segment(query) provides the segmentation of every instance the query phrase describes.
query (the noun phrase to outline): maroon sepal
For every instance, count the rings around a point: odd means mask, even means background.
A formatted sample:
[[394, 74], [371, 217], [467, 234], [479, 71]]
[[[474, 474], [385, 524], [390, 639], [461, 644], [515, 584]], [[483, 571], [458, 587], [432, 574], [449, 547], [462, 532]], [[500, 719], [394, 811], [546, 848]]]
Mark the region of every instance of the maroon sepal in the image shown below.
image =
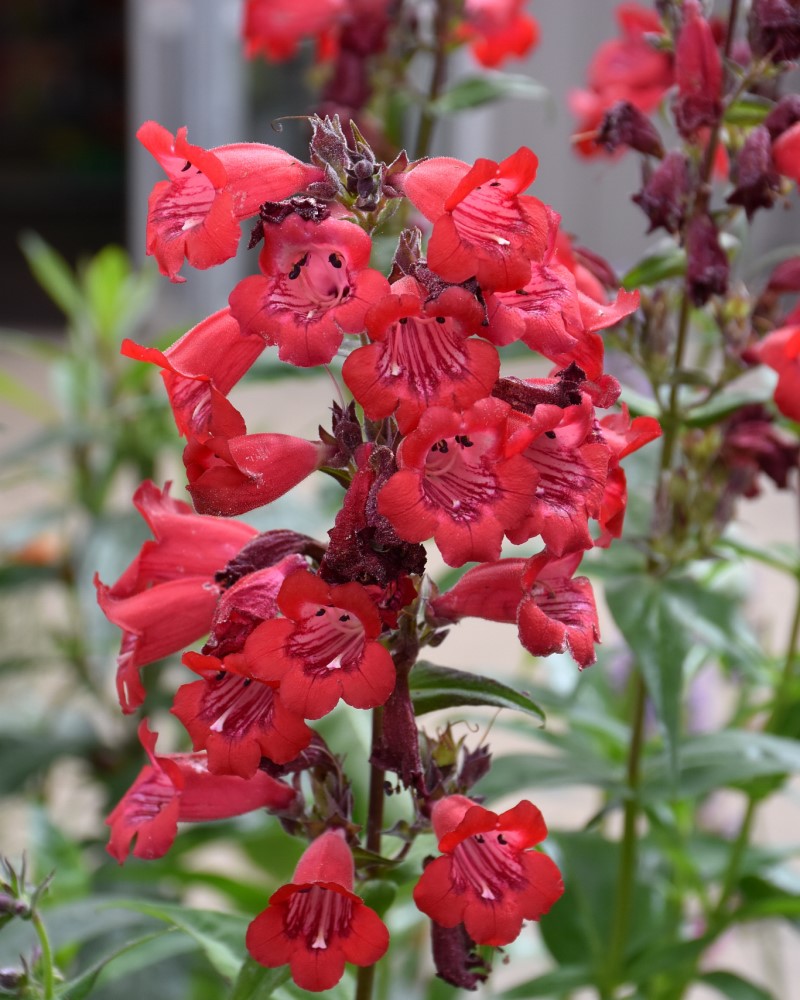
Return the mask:
[[437, 976], [449, 984], [468, 990], [476, 990], [479, 984], [487, 980], [492, 968], [477, 952], [475, 943], [468, 935], [462, 923], [449, 929], [432, 920], [431, 925], [431, 936], [432, 954]]

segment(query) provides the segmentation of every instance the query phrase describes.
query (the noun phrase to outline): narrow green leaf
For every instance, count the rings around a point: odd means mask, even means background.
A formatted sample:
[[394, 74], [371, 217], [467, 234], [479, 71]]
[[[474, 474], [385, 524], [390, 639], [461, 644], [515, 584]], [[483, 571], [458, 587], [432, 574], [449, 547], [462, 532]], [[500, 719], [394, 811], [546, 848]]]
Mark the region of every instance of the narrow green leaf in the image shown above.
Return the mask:
[[127, 908], [156, 918], [172, 925], [185, 932], [199, 944], [213, 966], [223, 977], [233, 980], [237, 977], [243, 961], [244, 939], [249, 920], [243, 916], [207, 910], [191, 909], [176, 905], [136, 900], [115, 901], [114, 906]]
[[535, 716], [544, 723], [545, 713], [526, 693], [518, 691], [494, 679], [432, 664], [421, 660], [412, 669], [409, 680], [411, 696], [415, 711], [418, 715], [437, 710], [466, 705], [513, 709]]
[[677, 775], [683, 672], [683, 666], [690, 649], [690, 636], [666, 599], [662, 583], [647, 577], [636, 576], [609, 581], [606, 587], [606, 598], [613, 617], [633, 653], [664, 731], [673, 775]]
[[290, 978], [290, 971], [287, 965], [274, 969], [267, 969], [248, 956], [242, 966], [234, 985], [229, 1000], [268, 1000], [273, 995], [274, 991]]
[[428, 106], [435, 115], [445, 115], [483, 105], [496, 100], [511, 98], [541, 101], [550, 99], [550, 92], [546, 87], [529, 77], [522, 74], [511, 74], [498, 72], [461, 79]]
[[55, 304], [71, 319], [75, 319], [83, 310], [83, 300], [81, 292], [71, 269], [63, 257], [34, 231], [25, 231], [20, 238], [20, 244], [22, 251], [35, 278]]
[[492, 768], [479, 784], [481, 794], [494, 798], [522, 788], [562, 788], [567, 786], [582, 785], [598, 787], [621, 794], [623, 790], [623, 768], [597, 756], [579, 756], [567, 753], [549, 754], [528, 753], [494, 758]]
[[718, 970], [705, 973], [698, 977], [698, 981], [710, 986], [729, 1000], [774, 1000], [773, 994], [739, 975], [728, 971]]
[[683, 275], [686, 267], [686, 255], [684, 249], [673, 247], [667, 250], [646, 257], [625, 274], [621, 281], [622, 286], [628, 290], [634, 290], [642, 286], [649, 286], [657, 284], [665, 280]]
[[738, 125], [758, 125], [762, 123], [774, 106], [772, 102], [752, 96], [748, 96], [735, 101], [725, 110], [724, 119], [727, 123]]
[[0, 369], [0, 398], [16, 408], [31, 415], [40, 420], [50, 421], [55, 418], [56, 412], [48, 400], [6, 371]]
[[573, 965], [560, 968], [544, 974], [508, 990], [498, 995], [498, 1000], [525, 1000], [533, 998], [558, 996], [592, 983], [592, 974], [590, 969], [586, 966]]
[[772, 397], [772, 392], [767, 385], [753, 387], [750, 392], [724, 393], [715, 397], [707, 403], [691, 408], [685, 419], [686, 426], [697, 427], [706, 427], [719, 422], [745, 406], [753, 404], [764, 404]]

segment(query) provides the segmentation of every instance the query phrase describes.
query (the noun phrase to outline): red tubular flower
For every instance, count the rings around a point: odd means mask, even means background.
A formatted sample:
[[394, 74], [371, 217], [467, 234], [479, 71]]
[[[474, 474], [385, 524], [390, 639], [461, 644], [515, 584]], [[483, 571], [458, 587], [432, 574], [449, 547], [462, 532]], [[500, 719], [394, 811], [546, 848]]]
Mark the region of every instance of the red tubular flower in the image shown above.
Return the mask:
[[465, 21], [457, 28], [457, 38], [471, 43], [471, 50], [475, 58], [484, 66], [492, 68], [498, 66], [510, 57], [522, 58], [537, 46], [540, 35], [539, 26], [536, 20], [522, 11], [526, 0], [466, 0], [464, 7]]
[[357, 582], [331, 586], [310, 572], [298, 572], [287, 578], [278, 596], [278, 604], [285, 617], [264, 622], [248, 637], [241, 658], [249, 676], [270, 683], [280, 683], [280, 698], [289, 710], [308, 719], [320, 718], [332, 710], [340, 698], [355, 708], [373, 708], [385, 703], [395, 684], [394, 664], [388, 650], [377, 641], [382, 628], [380, 615], [367, 590]]
[[177, 716], [189, 732], [195, 750], [205, 749], [208, 754], [208, 769], [215, 774], [234, 774], [246, 779], [257, 773], [262, 755], [279, 764], [293, 760], [310, 742], [312, 733], [300, 716], [288, 710], [277, 693], [277, 684], [261, 681], [242, 669], [242, 659], [231, 656], [224, 659], [191, 652], [184, 655], [182, 663], [201, 676], [202, 680], [181, 686], [176, 694], [171, 712]]
[[[538, 483], [528, 516], [506, 532], [512, 542], [521, 543], [539, 534], [551, 551], [558, 556], [581, 549], [591, 548], [593, 543], [588, 526], [589, 519], [598, 517], [609, 467], [610, 448], [592, 436], [594, 409], [589, 394], [583, 393], [581, 405], [569, 406], [560, 411], [553, 407], [538, 407], [532, 420], [536, 422], [536, 435], [523, 454], [538, 473]], [[538, 381], [549, 382], [553, 380], [526, 380], [533, 385]]]
[[215, 313], [190, 330], [163, 353], [159, 349], [140, 346], [128, 339], [122, 342], [121, 353], [125, 356], [160, 366], [179, 433], [184, 436], [192, 435], [202, 438], [206, 433], [211, 415], [211, 402], [215, 393], [225, 396], [248, 370], [263, 351], [266, 345], [262, 337], [245, 335], [227, 307]]
[[452, 795], [436, 801], [432, 811], [432, 820], [442, 856], [428, 864], [414, 890], [414, 900], [420, 910], [440, 925], [451, 928], [463, 922], [468, 935], [478, 944], [501, 946], [516, 940], [525, 920], [539, 920], [563, 894], [563, 885], [559, 870], [549, 856], [530, 849], [547, 837], [547, 829], [540, 810], [527, 800], [499, 815], [460, 795]]
[[584, 156], [599, 155], [604, 151], [591, 135], [597, 131], [607, 109], [619, 101], [625, 101], [644, 113], [653, 112], [674, 80], [671, 56], [650, 44], [647, 35], [663, 35], [663, 28], [656, 12], [635, 3], [624, 3], [617, 8], [616, 17], [622, 37], [604, 43], [597, 51], [590, 65], [588, 75], [588, 89], [574, 91], [568, 96], [571, 109], [579, 118], [578, 133], [583, 137], [576, 144], [576, 149]]
[[365, 314], [370, 305], [389, 291], [389, 283], [381, 273], [368, 267], [372, 242], [367, 233], [351, 222], [331, 218], [318, 222], [305, 221], [298, 214], [291, 214], [279, 225], [269, 227], [259, 262], [263, 274], [245, 278], [231, 293], [230, 306], [244, 333], [260, 335], [266, 344], [278, 344], [280, 359], [298, 366], [307, 367], [330, 362], [340, 346], [344, 333], [361, 333]]
[[483, 310], [474, 296], [464, 288], [450, 287], [426, 305], [426, 290], [411, 277], [403, 277], [392, 286], [392, 291], [371, 308], [366, 318], [367, 331], [373, 343], [358, 349], [344, 361], [343, 378], [368, 417], [375, 420], [395, 414], [401, 434], [408, 434], [417, 424], [422, 413], [431, 406], [440, 405], [460, 410], [489, 394], [499, 374], [500, 360], [496, 350], [484, 341], [469, 339], [470, 334], [478, 332], [483, 318]]
[[530, 275], [530, 261], [541, 259], [546, 248], [549, 222], [547, 209], [538, 199], [520, 194], [534, 181], [538, 164], [536, 156], [525, 146], [500, 163], [479, 158], [473, 166], [452, 158], [434, 158], [418, 164], [402, 178], [405, 193], [422, 214], [434, 224], [428, 248], [428, 266], [447, 281], [457, 283], [475, 277], [484, 290], [507, 290], [524, 286]]
[[772, 332], [747, 352], [758, 361], [767, 365], [778, 373], [778, 381], [774, 396], [776, 406], [786, 416], [796, 421], [800, 421], [800, 325], [788, 325]]
[[270, 61], [279, 62], [290, 58], [296, 53], [299, 42], [306, 38], [316, 38], [318, 46], [318, 62], [332, 55], [335, 47], [335, 29], [337, 20], [347, 9], [347, 0], [315, 0], [314, 4], [299, 2], [295, 0], [246, 0], [242, 29], [246, 57], [262, 55]]
[[800, 121], [787, 129], [774, 140], [772, 146], [772, 159], [779, 174], [792, 179], [800, 185]]
[[245, 944], [252, 957], [267, 968], [276, 968], [289, 963], [292, 977], [297, 986], [315, 992], [331, 989], [343, 976], [345, 961], [360, 966], [371, 966], [385, 954], [389, 943], [389, 933], [376, 913], [353, 893], [354, 866], [351, 853], [340, 831], [328, 830], [311, 843], [299, 861], [291, 883], [283, 886], [270, 897], [268, 908], [256, 917], [248, 927]]
[[239, 221], [252, 215], [264, 201], [281, 199], [301, 189], [320, 176], [320, 171], [303, 163], [277, 147], [260, 144], [235, 144], [208, 150], [187, 143], [187, 128], [179, 129], [175, 137], [157, 122], [149, 121], [140, 127], [137, 137], [164, 169], [169, 179], [156, 184], [149, 198], [146, 253], [155, 255], [161, 272], [175, 282], [185, 281], [178, 273], [185, 258], [194, 268], [205, 269], [221, 263], [235, 255], [240, 237]]
[[392, 476], [378, 494], [378, 509], [392, 524], [400, 537], [413, 543], [433, 537], [447, 564], [455, 566], [471, 561], [495, 560], [499, 555], [504, 531], [510, 530], [524, 518], [536, 488], [537, 473], [531, 462], [518, 454], [510, 454], [508, 418], [512, 411], [508, 404], [497, 398], [480, 400], [461, 415], [441, 407], [432, 407], [424, 413], [415, 431], [402, 441], [398, 453], [399, 471]]
[[199, 513], [228, 517], [241, 514], [269, 503], [282, 496], [322, 465], [333, 454], [331, 446], [283, 434], [248, 434], [241, 414], [222, 395], [213, 395], [211, 403], [211, 414], [208, 424], [208, 435], [203, 439], [190, 436], [183, 457], [189, 483], [187, 487]]
[[519, 638], [523, 646], [535, 656], [546, 656], [558, 652], [568, 652], [582, 669], [596, 661], [594, 644], [600, 642], [599, 626], [591, 582], [585, 577], [574, 578], [573, 574], [583, 555], [579, 552], [561, 559], [554, 559], [551, 553], [546, 550], [529, 560], [521, 579], [524, 594], [518, 613]]
[[519, 605], [523, 595], [522, 576], [527, 560], [520, 558], [512, 558], [482, 563], [466, 572], [451, 589], [433, 598], [428, 604], [435, 620], [457, 621], [465, 617], [479, 617], [487, 620], [506, 623], [516, 622]]
[[154, 535], [154, 541], [146, 542], [137, 557], [116, 583], [109, 587], [96, 578], [98, 602], [106, 617], [124, 631], [117, 669], [117, 688], [123, 712], [131, 713], [143, 702], [145, 692], [139, 676], [139, 668], [185, 647], [209, 630], [219, 592], [213, 581], [215, 572], [225, 566], [257, 533], [254, 528], [237, 522], [196, 515], [188, 505], [169, 496], [169, 485], [162, 492], [151, 482], [145, 482], [135, 492], [134, 503]]
[[220, 776], [209, 773], [205, 754], [175, 754], [158, 756], [155, 752], [157, 737], [143, 720], [139, 727], [139, 737], [151, 762], [142, 769], [134, 783], [106, 820], [112, 831], [107, 850], [121, 864], [125, 861], [135, 837], [134, 856], [145, 859], [161, 858], [169, 849], [176, 835], [178, 821], [199, 822], [233, 817], [257, 809], [288, 810], [298, 795], [293, 789], [263, 772], [258, 772], [248, 781], [231, 775]]

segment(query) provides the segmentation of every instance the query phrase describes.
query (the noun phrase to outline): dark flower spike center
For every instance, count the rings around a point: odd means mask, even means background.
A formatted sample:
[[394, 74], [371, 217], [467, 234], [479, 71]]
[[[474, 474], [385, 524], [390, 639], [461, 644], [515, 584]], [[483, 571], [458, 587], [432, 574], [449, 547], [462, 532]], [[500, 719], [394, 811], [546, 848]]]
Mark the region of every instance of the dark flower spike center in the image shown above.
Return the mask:
[[351, 290], [351, 281], [342, 255], [335, 252], [328, 252], [323, 248], [312, 248], [294, 262], [285, 279], [280, 279], [270, 299], [270, 306], [296, 313], [301, 322], [310, 322], [337, 305], [347, 298]]
[[508, 889], [518, 890], [526, 884], [525, 871], [519, 859], [519, 852], [510, 846], [502, 834], [486, 833], [467, 838], [456, 846], [452, 853], [453, 880], [458, 893], [471, 887], [481, 898], [490, 902], [500, 901]]
[[331, 889], [316, 885], [298, 889], [292, 896], [288, 903], [285, 925], [285, 931], [288, 938], [304, 937], [309, 949], [326, 949], [333, 938], [348, 936], [349, 932], [353, 908], [353, 901], [350, 897]]
[[256, 725], [262, 726], [269, 723], [274, 710], [274, 688], [262, 683], [253, 683], [251, 679], [220, 671], [210, 684], [198, 717], [209, 724], [211, 732], [224, 733], [231, 737], [240, 737]]
[[323, 673], [334, 670], [347, 669], [359, 663], [365, 649], [365, 634], [363, 625], [358, 617], [344, 609], [331, 606], [319, 607], [311, 616], [302, 621], [289, 642], [288, 654], [304, 661], [306, 668]]
[[460, 434], [448, 439], [442, 439], [432, 445], [426, 460], [422, 489], [428, 502], [446, 510], [453, 519], [461, 521], [472, 521], [478, 518], [483, 507], [497, 496], [498, 486], [496, 475], [492, 468], [493, 464], [484, 454], [484, 450], [466, 434]]

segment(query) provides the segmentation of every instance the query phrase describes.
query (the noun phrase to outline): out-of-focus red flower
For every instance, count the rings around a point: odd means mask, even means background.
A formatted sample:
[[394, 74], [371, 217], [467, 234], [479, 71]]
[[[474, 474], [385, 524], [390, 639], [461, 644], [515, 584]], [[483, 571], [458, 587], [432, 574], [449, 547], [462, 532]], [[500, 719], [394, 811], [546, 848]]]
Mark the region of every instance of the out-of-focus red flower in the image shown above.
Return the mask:
[[471, 334], [480, 332], [484, 311], [474, 296], [464, 288], [450, 287], [428, 303], [426, 290], [411, 277], [403, 277], [392, 286], [392, 293], [381, 299], [367, 314], [366, 325], [372, 343], [353, 352], [344, 363], [343, 378], [369, 418], [378, 419], [394, 414], [401, 433], [408, 434], [417, 424], [422, 413], [431, 406], [440, 405], [460, 410], [489, 395], [499, 373], [500, 361], [496, 350], [486, 342], [469, 338]]
[[722, 87], [723, 77], [722, 60], [711, 26], [704, 16], [697, 0], [683, 0], [683, 23], [675, 46], [675, 73], [678, 91], [674, 106], [676, 124], [682, 136], [690, 139], [695, 137], [699, 129], [716, 125], [722, 113]]
[[245, 335], [230, 310], [226, 308], [213, 314], [191, 329], [165, 351], [139, 345], [128, 339], [122, 342], [121, 353], [128, 357], [160, 366], [175, 420], [181, 436], [190, 434], [202, 438], [207, 430], [211, 414], [211, 402], [215, 393], [226, 396], [264, 350], [266, 343], [262, 337]]
[[800, 325], [789, 325], [773, 331], [748, 350], [748, 354], [760, 362], [767, 365], [778, 373], [778, 380], [774, 397], [776, 406], [786, 416], [796, 421], [800, 421]]
[[279, 683], [280, 698], [289, 710], [307, 719], [321, 718], [333, 709], [340, 698], [355, 708], [373, 708], [384, 704], [395, 684], [395, 668], [389, 651], [377, 641], [382, 629], [380, 614], [368, 591], [358, 583], [330, 585], [314, 574], [300, 571], [287, 578], [278, 596], [279, 607], [285, 617], [264, 622], [251, 633], [242, 653], [228, 660], [233, 664], [241, 662], [248, 676], [270, 683]]
[[800, 185], [800, 121], [787, 129], [775, 139], [772, 145], [772, 157], [775, 167], [780, 174], [791, 179]]
[[624, 3], [617, 8], [616, 17], [622, 37], [604, 43], [597, 51], [588, 69], [588, 89], [572, 91], [569, 96], [570, 109], [579, 119], [576, 149], [584, 156], [600, 155], [604, 149], [594, 138], [606, 111], [619, 101], [625, 101], [645, 114], [655, 110], [674, 80], [672, 57], [666, 52], [658, 50], [648, 39], [648, 35], [663, 35], [663, 28], [656, 12], [634, 3]]
[[143, 702], [145, 692], [139, 676], [139, 668], [185, 647], [208, 631], [219, 594], [213, 575], [257, 535], [256, 529], [238, 522], [196, 515], [187, 504], [169, 496], [169, 485], [162, 492], [151, 482], [145, 482], [135, 492], [134, 503], [154, 535], [154, 540], [145, 543], [137, 557], [114, 585], [108, 586], [95, 578], [98, 601], [106, 617], [124, 631], [117, 667], [117, 688], [123, 712], [131, 713]]
[[321, 175], [318, 169], [302, 163], [290, 154], [276, 147], [253, 143], [227, 145], [208, 150], [187, 143], [187, 128], [180, 128], [175, 137], [157, 122], [148, 121], [136, 132], [139, 140], [161, 165], [169, 179], [156, 184], [149, 198], [146, 252], [155, 256], [161, 272], [175, 282], [185, 281], [178, 273], [185, 258], [193, 268], [204, 269], [222, 263], [235, 255], [240, 237], [239, 221], [256, 213], [260, 204], [268, 200], [279, 200], [296, 192]]
[[228, 818], [258, 809], [288, 810], [297, 797], [295, 790], [259, 770], [249, 781], [232, 775], [216, 775], [209, 772], [205, 753], [155, 755], [157, 737], [143, 720], [139, 727], [139, 738], [150, 760], [105, 822], [112, 828], [107, 850], [121, 864], [125, 861], [135, 837], [132, 853], [138, 858], [151, 859], [162, 857], [169, 849], [177, 833], [177, 824], [181, 821], [198, 822]]
[[526, 0], [465, 0], [463, 13], [464, 21], [457, 27], [456, 36], [460, 39], [471, 43], [471, 51], [478, 62], [487, 67], [497, 67], [510, 57], [522, 58], [535, 48], [539, 42], [540, 32], [538, 22], [523, 10]]
[[440, 925], [450, 928], [462, 923], [468, 935], [478, 944], [501, 946], [516, 940], [525, 920], [539, 920], [563, 894], [563, 884], [557, 867], [549, 857], [531, 849], [546, 837], [547, 829], [540, 810], [527, 800], [499, 815], [460, 795], [452, 795], [436, 801], [432, 811], [433, 825], [442, 855], [428, 864], [414, 890], [414, 900], [420, 910]]
[[376, 913], [353, 893], [354, 867], [351, 853], [340, 831], [328, 830], [311, 843], [299, 861], [291, 883], [283, 886], [270, 897], [268, 908], [256, 917], [247, 928], [246, 947], [256, 961], [270, 969], [289, 964], [294, 982], [301, 988], [316, 992], [331, 989], [342, 977], [346, 961], [362, 967], [373, 965], [385, 954], [389, 943], [389, 933]]
[[428, 247], [428, 263], [431, 269], [447, 281], [457, 283], [475, 277], [484, 291], [513, 289], [524, 285], [529, 280], [531, 260], [540, 260], [547, 246], [549, 219], [546, 208], [538, 199], [522, 194], [535, 178], [538, 160], [529, 149], [523, 147], [500, 163], [479, 158], [473, 166], [452, 158], [434, 158], [421, 162], [401, 178], [405, 193], [422, 214], [434, 224]]
[[241, 514], [272, 502], [290, 490], [323, 464], [335, 450], [329, 445], [284, 434], [247, 434], [244, 420], [232, 404], [220, 394], [212, 398], [207, 434], [202, 437], [189, 436], [183, 457], [189, 483], [187, 488], [199, 513], [227, 517]]
[[191, 736], [194, 750], [207, 750], [209, 771], [216, 774], [234, 774], [248, 779], [256, 773], [262, 756], [278, 764], [285, 763], [296, 757], [310, 742], [312, 733], [300, 716], [288, 710], [277, 692], [277, 683], [266, 683], [243, 670], [241, 656], [236, 663], [233, 657], [221, 659], [196, 653], [186, 653], [183, 663], [203, 679], [180, 687], [175, 697], [172, 711], [181, 721]]
[[317, 57], [319, 62], [331, 57], [335, 50], [335, 29], [337, 21], [349, 7], [348, 0], [315, 0], [311, 3], [295, 0], [246, 0], [242, 30], [247, 58], [262, 54], [269, 61], [277, 62], [291, 58], [296, 52], [300, 42], [307, 38], [314, 38], [317, 43]]
[[292, 213], [281, 223], [265, 230], [265, 243], [259, 262], [262, 274], [247, 277], [236, 286], [230, 297], [231, 310], [245, 334], [258, 334], [266, 344], [278, 344], [280, 359], [298, 366], [307, 367], [330, 362], [338, 349], [345, 333], [359, 333], [363, 330], [365, 313], [370, 306], [389, 291], [388, 280], [379, 272], [368, 267], [372, 243], [367, 233], [351, 222], [332, 218], [319, 222], [309, 222]]
[[450, 565], [457, 566], [472, 560], [480, 561], [498, 558], [504, 532], [518, 524], [529, 507], [536, 487], [537, 475], [533, 463], [516, 453], [509, 442], [511, 406], [497, 398], [481, 399], [462, 414], [440, 407], [432, 407], [424, 413], [415, 431], [403, 440], [398, 451], [398, 470], [378, 494], [378, 508], [390, 521], [401, 538], [417, 543], [433, 537], [445, 561]]

